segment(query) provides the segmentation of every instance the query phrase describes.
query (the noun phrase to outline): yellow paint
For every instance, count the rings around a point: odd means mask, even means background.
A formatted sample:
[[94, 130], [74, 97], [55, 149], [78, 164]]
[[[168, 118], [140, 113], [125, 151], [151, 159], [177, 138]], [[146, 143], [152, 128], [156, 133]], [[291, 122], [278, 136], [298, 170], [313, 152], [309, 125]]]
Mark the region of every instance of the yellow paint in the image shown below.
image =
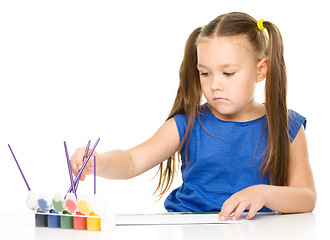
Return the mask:
[[96, 231], [100, 231], [101, 229], [101, 222], [99, 217], [97, 218], [95, 218], [96, 215], [97, 217], [98, 215], [93, 212], [90, 212], [89, 216], [94, 216], [95, 217], [91, 217], [87, 217], [87, 230]]
[[81, 213], [85, 214], [89, 214], [91, 211], [91, 207], [89, 201], [84, 200], [80, 200], [78, 203], [78, 208]]

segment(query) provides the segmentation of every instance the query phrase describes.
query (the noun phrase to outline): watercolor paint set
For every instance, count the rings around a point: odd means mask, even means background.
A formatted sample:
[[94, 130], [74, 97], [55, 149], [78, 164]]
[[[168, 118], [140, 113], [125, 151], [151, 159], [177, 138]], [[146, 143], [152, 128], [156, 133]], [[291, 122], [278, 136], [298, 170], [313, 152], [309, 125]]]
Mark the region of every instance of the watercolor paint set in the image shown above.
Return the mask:
[[114, 231], [115, 227], [115, 215], [97, 215], [92, 212], [87, 215], [83, 214], [80, 212], [76, 212], [72, 214], [65, 210], [61, 213], [56, 212], [56, 211], [52, 209], [46, 213], [39, 210], [35, 210], [35, 226], [37, 227], [67, 229], [79, 230], [100, 231]]
[[94, 155], [94, 195], [90, 197], [86, 195], [82, 195], [78, 200], [77, 194], [77, 190], [81, 174], [91, 157], [100, 139], [99, 137], [96, 142], [89, 152], [89, 148], [91, 141], [88, 141], [82, 167], [79, 171], [75, 179], [73, 179], [71, 167], [66, 143], [64, 140], [64, 145], [70, 180], [71, 185], [67, 193], [64, 197], [61, 193], [56, 193], [50, 202], [45, 194], [38, 194], [32, 191], [19, 165], [10, 145], [8, 144], [10, 150], [28, 189], [28, 196], [26, 199], [26, 204], [28, 208], [32, 210], [35, 215], [35, 227], [42, 227], [68, 229], [98, 231], [113, 231], [115, 226], [115, 214], [107, 214], [104, 201], [100, 196], [96, 194], [96, 160]]

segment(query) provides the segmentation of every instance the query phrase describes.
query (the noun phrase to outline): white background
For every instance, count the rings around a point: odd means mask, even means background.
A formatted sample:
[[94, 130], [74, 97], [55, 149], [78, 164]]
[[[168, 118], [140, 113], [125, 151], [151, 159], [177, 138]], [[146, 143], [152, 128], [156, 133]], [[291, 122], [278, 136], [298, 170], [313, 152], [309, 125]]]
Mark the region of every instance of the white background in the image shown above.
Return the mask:
[[[328, 114], [329, 70], [328, 7], [327, 1], [206, 1], [142, 1], [60, 1], [20, 1], [0, 1], [0, 101], [1, 105], [0, 140], [1, 167], [0, 180], [1, 192], [0, 201], [1, 210], [28, 211], [25, 205], [27, 190], [7, 146], [10, 143], [33, 191], [46, 193], [51, 199], [56, 191], [64, 193], [70, 185], [63, 145], [63, 140], [67, 141], [70, 156], [77, 147], [84, 146], [90, 138], [93, 144], [98, 137], [102, 138], [96, 150], [101, 152], [113, 149], [127, 149], [140, 143], [149, 138], [165, 120], [172, 106], [178, 85], [178, 72], [182, 59], [185, 41], [194, 29], [207, 23], [220, 14], [233, 11], [243, 11], [258, 19], [263, 18], [276, 24], [283, 35], [289, 84], [288, 95], [288, 106], [308, 118], [307, 129], [310, 157], [318, 193], [318, 200], [315, 212], [320, 212], [328, 206], [329, 139]], [[106, 199], [108, 206], [116, 212], [135, 213], [164, 212], [163, 199], [157, 202], [152, 195], [159, 179], [153, 180], [157, 167], [144, 174], [131, 180], [115, 180], [97, 179], [97, 191]], [[86, 181], [79, 185], [79, 193], [93, 194], [93, 179], [90, 175]], [[262, 82], [256, 92], [257, 100], [263, 101], [263, 86]], [[173, 187], [180, 185], [179, 175]]]

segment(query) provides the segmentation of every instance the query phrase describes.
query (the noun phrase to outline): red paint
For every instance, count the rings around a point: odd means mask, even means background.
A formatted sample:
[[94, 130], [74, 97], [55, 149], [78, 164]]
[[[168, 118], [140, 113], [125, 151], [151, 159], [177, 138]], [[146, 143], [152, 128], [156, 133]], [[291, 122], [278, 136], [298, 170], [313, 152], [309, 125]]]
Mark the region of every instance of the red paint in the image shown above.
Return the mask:
[[[87, 217], [74, 217], [74, 229], [77, 230], [87, 230]], [[76, 215], [79, 215], [83, 216], [85, 215], [80, 212], [77, 212]]]
[[68, 212], [73, 213], [75, 212], [77, 208], [77, 204], [75, 200], [71, 199], [67, 199], [65, 202], [65, 206]]

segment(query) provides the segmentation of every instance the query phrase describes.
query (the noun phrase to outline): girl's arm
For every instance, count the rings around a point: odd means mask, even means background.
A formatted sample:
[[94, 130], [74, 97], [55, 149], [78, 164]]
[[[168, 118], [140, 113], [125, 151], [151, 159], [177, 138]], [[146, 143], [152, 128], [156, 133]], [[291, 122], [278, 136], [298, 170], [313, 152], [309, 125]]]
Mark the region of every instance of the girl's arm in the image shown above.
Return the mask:
[[[171, 118], [164, 123], [152, 137], [143, 143], [128, 150], [114, 150], [99, 154], [95, 153], [92, 155], [96, 155], [97, 167], [97, 175], [105, 178], [116, 179], [127, 179], [132, 178], [152, 168], [168, 158], [178, 151], [180, 144], [180, 139], [174, 118]], [[71, 158], [71, 164], [73, 172], [76, 176], [82, 165], [82, 160], [85, 153], [85, 148], [83, 147], [77, 149]], [[93, 173], [93, 161], [89, 161], [80, 178], [83, 180], [87, 174]]]
[[283, 187], [281, 186], [259, 185], [252, 186], [234, 194], [223, 204], [222, 209], [219, 215], [219, 220], [226, 220], [230, 214], [234, 213], [233, 220], [236, 220], [242, 214], [245, 209], [248, 209], [249, 211], [246, 217], [248, 219], [252, 218], [256, 213], [259, 210], [264, 206], [281, 213], [287, 213], [310, 212], [314, 209], [316, 201], [316, 193], [313, 176], [308, 157], [307, 142], [304, 130], [302, 126], [296, 137], [290, 145], [290, 158], [288, 182], [288, 186]]

